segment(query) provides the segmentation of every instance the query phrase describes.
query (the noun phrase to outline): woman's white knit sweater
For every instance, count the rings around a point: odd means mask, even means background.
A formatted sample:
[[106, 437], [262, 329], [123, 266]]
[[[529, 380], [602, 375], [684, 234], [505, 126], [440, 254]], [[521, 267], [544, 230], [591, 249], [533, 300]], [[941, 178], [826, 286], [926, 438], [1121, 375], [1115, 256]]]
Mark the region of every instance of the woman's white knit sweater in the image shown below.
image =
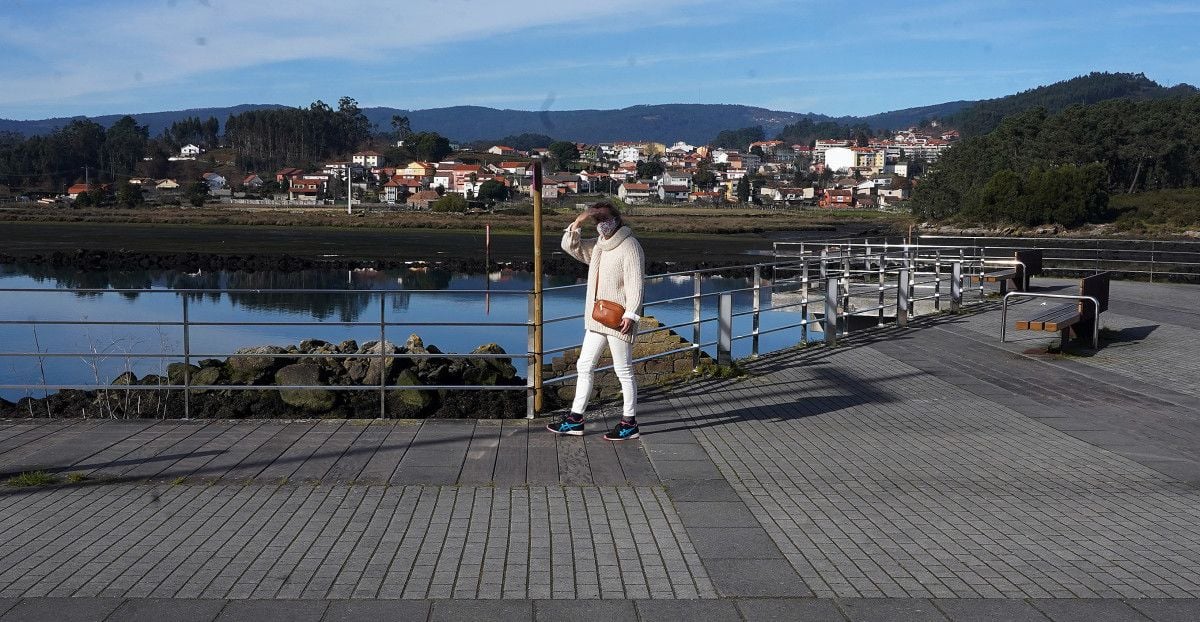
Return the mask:
[[609, 328], [592, 319], [591, 314], [594, 302], [597, 298], [612, 301], [622, 305], [626, 310], [624, 317], [638, 321], [643, 298], [644, 256], [643, 250], [628, 226], [623, 226], [607, 239], [581, 239], [581, 229], [572, 225], [565, 230], [561, 245], [564, 251], [576, 259], [589, 265], [587, 290], [585, 302], [585, 326], [587, 330], [613, 336], [632, 344], [635, 334], [623, 334], [618, 330]]

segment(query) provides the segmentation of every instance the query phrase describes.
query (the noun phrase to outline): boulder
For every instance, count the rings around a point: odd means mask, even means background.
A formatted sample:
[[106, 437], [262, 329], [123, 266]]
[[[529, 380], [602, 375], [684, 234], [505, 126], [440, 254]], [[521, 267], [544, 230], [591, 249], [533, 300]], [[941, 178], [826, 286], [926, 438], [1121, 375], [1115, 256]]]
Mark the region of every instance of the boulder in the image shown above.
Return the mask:
[[[332, 391], [321, 389], [282, 389], [279, 393], [283, 402], [289, 405], [303, 410], [308, 413], [318, 414], [327, 412], [335, 405], [337, 395]], [[275, 385], [320, 385], [322, 381], [322, 370], [320, 366], [310, 362], [302, 362], [283, 367], [274, 374]]]
[[167, 369], [167, 376], [171, 385], [180, 385], [184, 384], [185, 378], [185, 370], [189, 370], [189, 378], [200, 369], [196, 366], [180, 362], [168, 364]]
[[[511, 358], [506, 357], [504, 358], [486, 358], [472, 359], [473, 364], [478, 367], [494, 370], [499, 378], [510, 380], [516, 377], [517, 373], [515, 366], [513, 366]], [[502, 347], [495, 343], [488, 343], [475, 348], [471, 354], [486, 354], [501, 355], [506, 353]], [[495, 384], [494, 381], [488, 384]]]
[[261, 355], [277, 355], [286, 354], [288, 350], [272, 345], [264, 345], [238, 349], [235, 354], [228, 359], [227, 364], [231, 381], [238, 384], [255, 384], [266, 378], [271, 370], [279, 367], [283, 363], [282, 359], [272, 356], [236, 356], [240, 354]]
[[380, 373], [382, 369], [385, 378], [390, 376], [395, 368], [401, 364], [401, 359], [394, 357], [379, 358], [383, 354], [396, 354], [400, 352], [392, 342], [384, 342], [381, 346], [378, 341], [367, 341], [357, 350], [356, 354], [365, 355], [360, 358], [345, 358], [342, 364], [350, 383], [375, 384], [380, 384]]
[[[196, 385], [216, 385], [221, 384], [222, 367], [202, 367], [191, 376], [191, 384]], [[196, 390], [196, 393], [203, 393], [209, 391], [208, 390]]]
[[333, 346], [328, 342], [317, 339], [307, 339], [300, 342], [299, 347], [300, 352], [307, 353], [312, 353], [317, 352], [319, 348], [330, 348]]
[[359, 346], [355, 340], [343, 340], [337, 347], [337, 352], [344, 354], [351, 354], [357, 352]]
[[139, 382], [137, 376], [131, 371], [125, 371], [112, 381], [112, 385], [124, 385], [122, 386], [137, 385]]
[[[433, 401], [433, 396], [429, 391], [414, 389], [389, 390], [386, 399], [388, 415], [392, 417], [405, 418], [413, 418], [421, 416], [431, 405]], [[411, 368], [401, 372], [395, 381], [395, 385], [406, 386], [418, 386], [423, 384]]]

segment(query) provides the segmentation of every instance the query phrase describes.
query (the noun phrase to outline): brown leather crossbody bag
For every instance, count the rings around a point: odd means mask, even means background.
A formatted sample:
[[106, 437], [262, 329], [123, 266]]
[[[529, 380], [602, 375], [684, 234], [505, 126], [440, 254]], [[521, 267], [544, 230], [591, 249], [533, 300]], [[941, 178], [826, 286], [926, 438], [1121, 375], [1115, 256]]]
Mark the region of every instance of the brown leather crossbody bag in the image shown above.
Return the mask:
[[[619, 330], [622, 322], [622, 318], [625, 313], [625, 308], [621, 305], [615, 302], [609, 300], [601, 299], [597, 297], [594, 302], [592, 313], [592, 319], [611, 329]], [[596, 286], [594, 291], [598, 294], [600, 277], [601, 257], [597, 256]]]

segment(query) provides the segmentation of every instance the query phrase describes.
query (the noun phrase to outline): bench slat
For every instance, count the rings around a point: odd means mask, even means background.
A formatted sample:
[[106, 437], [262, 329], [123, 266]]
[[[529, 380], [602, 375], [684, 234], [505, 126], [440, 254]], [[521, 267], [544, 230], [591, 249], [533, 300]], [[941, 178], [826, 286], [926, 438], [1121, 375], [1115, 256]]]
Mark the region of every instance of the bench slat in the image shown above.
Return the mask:
[[1079, 321], [1080, 315], [1076, 305], [1063, 305], [1050, 308], [1027, 320], [1017, 320], [1014, 327], [1018, 330], [1028, 330], [1056, 332]]

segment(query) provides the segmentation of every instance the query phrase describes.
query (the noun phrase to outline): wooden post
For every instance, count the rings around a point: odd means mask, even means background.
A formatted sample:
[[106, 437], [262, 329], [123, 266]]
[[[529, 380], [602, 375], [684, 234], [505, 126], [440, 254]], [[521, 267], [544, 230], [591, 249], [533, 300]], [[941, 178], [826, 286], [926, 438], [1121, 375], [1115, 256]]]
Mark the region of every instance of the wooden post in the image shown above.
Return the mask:
[[543, 369], [543, 291], [542, 280], [543, 276], [542, 251], [542, 162], [533, 162], [532, 199], [533, 203], [533, 315], [531, 319], [533, 324], [533, 367], [531, 371], [534, 391], [534, 412], [541, 412], [544, 404]]

